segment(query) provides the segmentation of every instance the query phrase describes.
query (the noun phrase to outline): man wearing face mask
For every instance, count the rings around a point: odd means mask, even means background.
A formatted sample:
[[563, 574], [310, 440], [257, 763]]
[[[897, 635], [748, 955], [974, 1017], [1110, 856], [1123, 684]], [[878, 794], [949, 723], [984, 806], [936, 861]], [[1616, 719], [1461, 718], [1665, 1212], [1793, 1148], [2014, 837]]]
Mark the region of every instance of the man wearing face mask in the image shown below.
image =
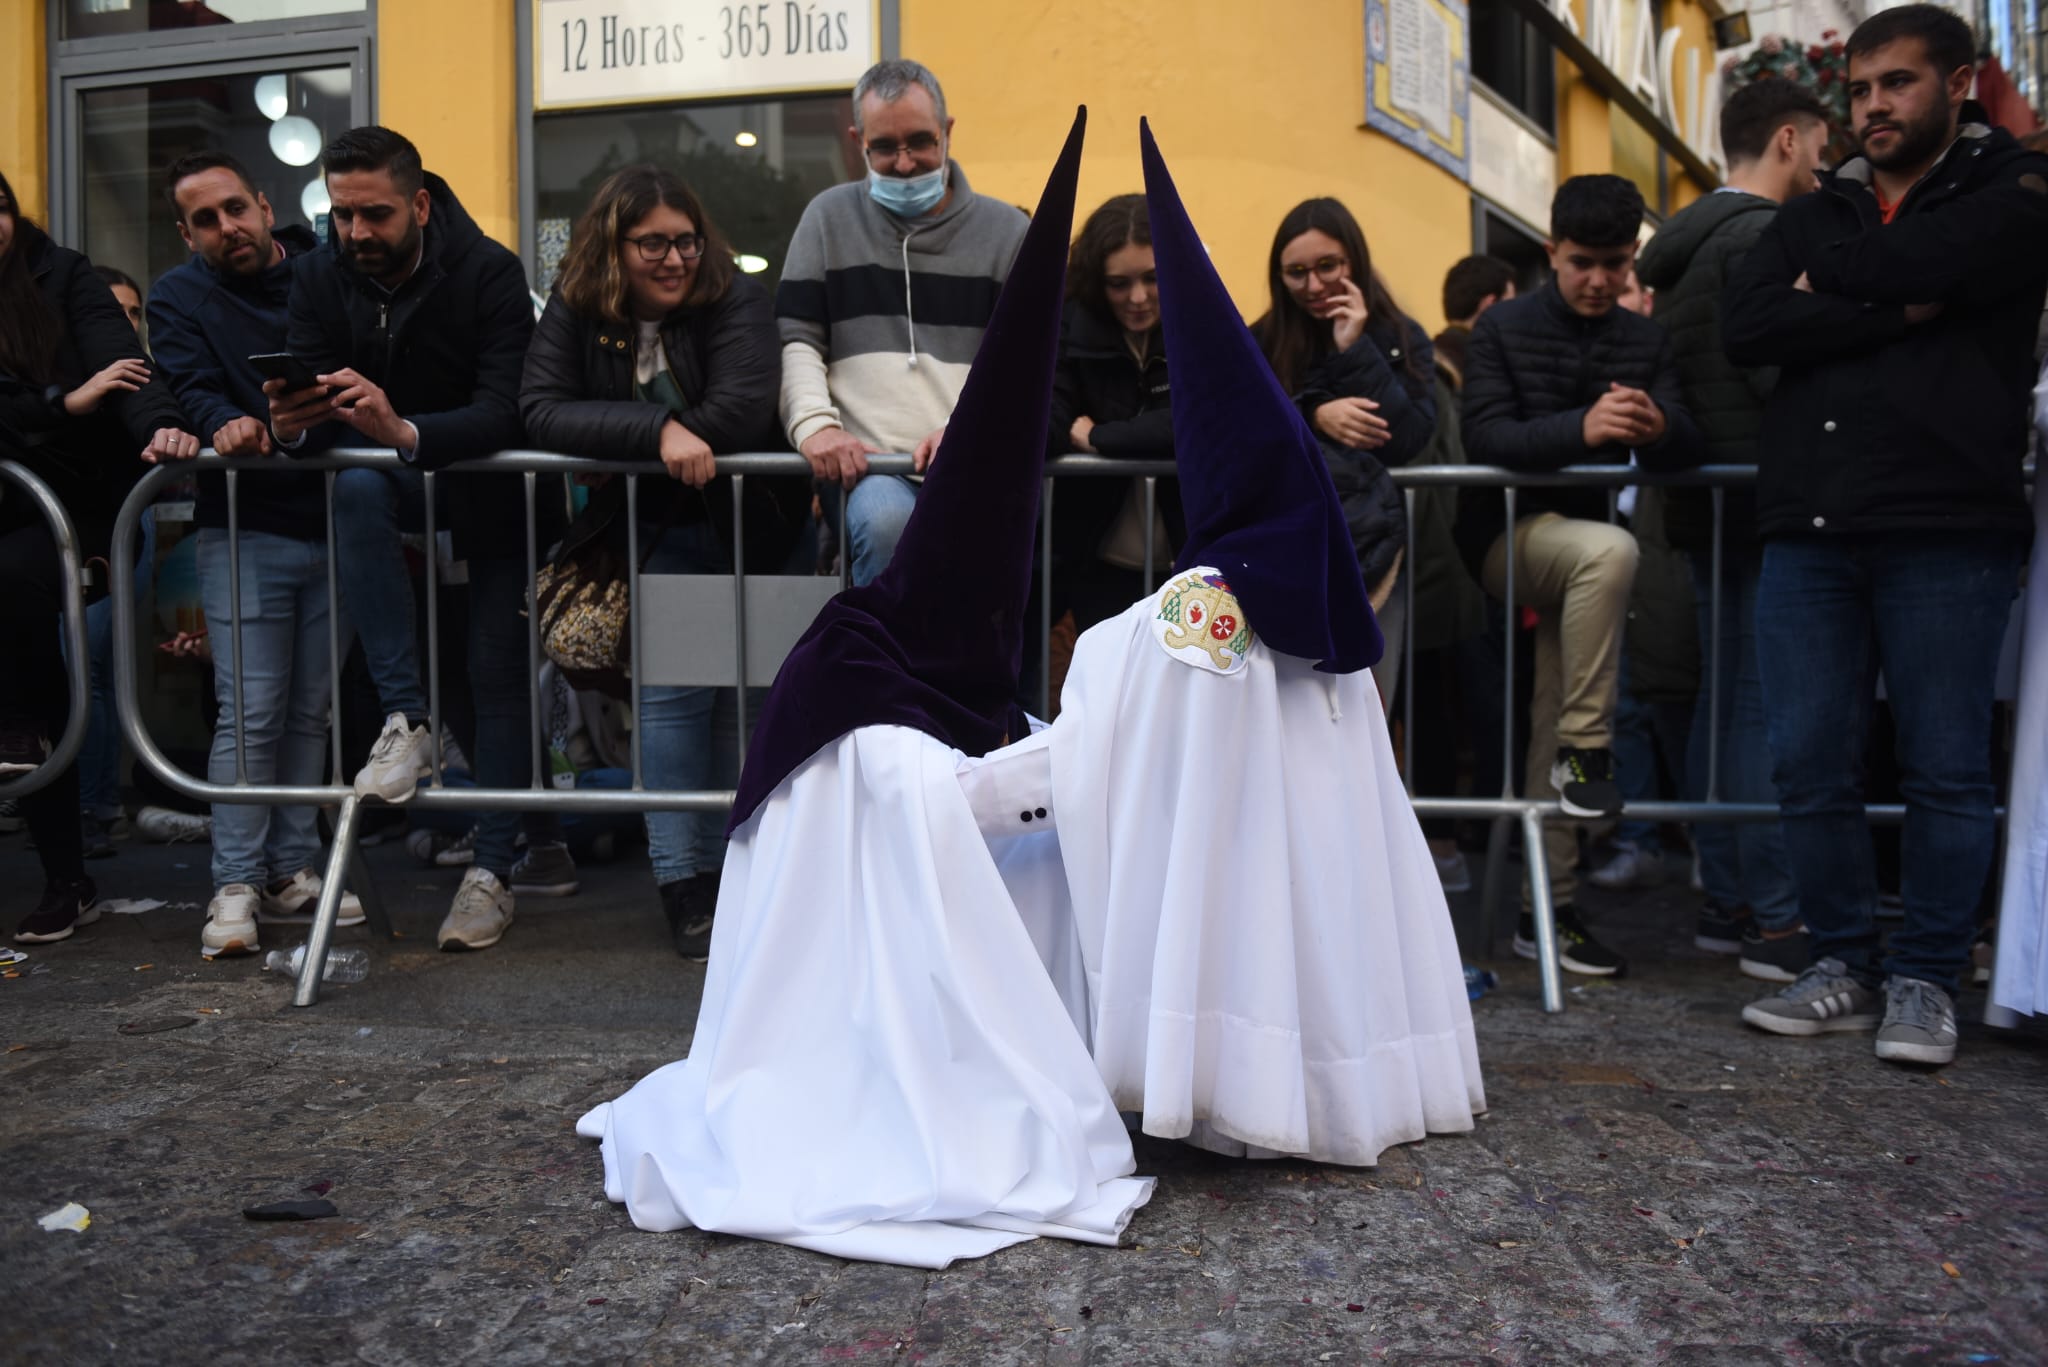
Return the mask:
[[[780, 413], [786, 432], [823, 484], [848, 490], [841, 544], [856, 584], [867, 584], [886, 567], [917, 496], [915, 479], [867, 474], [870, 454], [910, 452], [919, 471], [932, 459], [1028, 221], [1013, 206], [975, 194], [949, 152], [952, 123], [938, 79], [918, 62], [892, 59], [872, 66], [854, 86], [851, 137], [868, 166], [867, 180], [828, 188], [808, 205], [792, 239], [775, 303], [784, 353]], [[821, 489], [827, 518], [839, 518], [839, 488]]]
[[[1955, 993], [1975, 935], [1975, 915], [1997, 844], [1993, 769], [1994, 677], [2033, 522], [2022, 492], [2035, 335], [2048, 279], [2048, 157], [2024, 149], [1969, 99], [1976, 53], [1969, 25], [1943, 6], [1915, 4], [1878, 12], [1846, 42], [1851, 119], [1862, 150], [1777, 214], [1727, 288], [1722, 339], [1735, 364], [1782, 367], [1763, 417], [1756, 516], [1765, 551], [1755, 606], [1765, 712], [1789, 865], [1811, 941], [1798, 981], [1743, 1010], [1750, 1025], [1786, 1036], [1875, 1029], [1878, 1059], [1944, 1065], [1956, 1052]], [[1875, 873], [1860, 768], [1880, 671], [1897, 729], [1906, 816], [1902, 840], [1904, 923], [1880, 950]]]

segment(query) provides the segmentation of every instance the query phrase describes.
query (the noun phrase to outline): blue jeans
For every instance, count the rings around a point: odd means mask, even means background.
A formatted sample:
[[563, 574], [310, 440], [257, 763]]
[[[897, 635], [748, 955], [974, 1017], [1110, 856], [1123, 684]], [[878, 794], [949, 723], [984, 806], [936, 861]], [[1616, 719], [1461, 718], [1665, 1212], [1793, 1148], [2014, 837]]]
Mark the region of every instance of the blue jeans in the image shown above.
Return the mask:
[[[90, 709], [88, 727], [78, 762], [80, 811], [108, 821], [121, 813], [121, 765], [123, 745], [114, 703], [112, 602], [109, 598], [90, 604], [85, 612], [90, 673]], [[155, 538], [155, 510], [149, 509], [142, 514], [140, 556], [134, 568], [134, 594], [139, 614], [154, 578]]]
[[[1681, 767], [1690, 727], [1691, 706], [1678, 702], [1642, 699], [1631, 689], [1628, 651], [1625, 644], [1619, 674], [1612, 746], [1618, 787], [1627, 803], [1659, 798], [1659, 755], [1673, 772]], [[1663, 853], [1657, 822], [1624, 818], [1619, 821], [1615, 835], [1617, 843], [1630, 845], [1654, 859]]]
[[[1759, 551], [1734, 546], [1723, 553], [1720, 632], [1718, 798], [1729, 801], [1755, 803], [1775, 801], [1756, 632], [1756, 601], [1762, 561]], [[1778, 821], [1734, 823], [1700, 822], [1692, 827], [1708, 901], [1726, 911], [1747, 906], [1766, 930], [1789, 930], [1799, 923], [1798, 898], [1788, 866], [1783, 831]], [[1704, 683], [1695, 706], [1686, 762], [1688, 797], [1706, 799], [1710, 740], [1710, 694]], [[1691, 554], [1703, 671], [1713, 670], [1712, 561], [1708, 553]]]
[[[249, 783], [316, 786], [324, 778], [332, 670], [325, 543], [255, 531], [240, 533], [240, 664], [242, 707], [237, 711], [234, 684], [237, 664], [228, 533], [217, 528], [198, 532], [197, 566], [219, 705], [208, 766], [209, 781], [223, 785], [237, 782], [237, 731], [241, 736]], [[320, 844], [315, 806], [214, 805], [211, 874], [216, 888], [239, 882], [258, 888], [316, 864]]]
[[334, 488], [333, 510], [343, 609], [357, 630], [367, 668], [378, 691], [381, 709], [387, 714], [404, 712], [411, 726], [426, 725], [429, 710], [418, 656], [413, 589], [401, 542], [402, 534], [424, 529], [424, 483], [418, 470], [348, 469], [338, 473]]
[[[595, 843], [601, 835], [621, 836], [638, 824], [638, 818], [628, 813], [570, 811], [559, 816], [559, 837], [567, 844], [573, 857], [579, 860], [595, 858]], [[448, 808], [415, 807], [408, 814], [408, 826], [413, 830], [428, 829], [459, 836], [472, 830], [484, 814]], [[624, 769], [598, 768], [577, 774], [576, 788], [622, 790], [630, 788], [630, 772]], [[476, 788], [476, 780], [466, 769], [452, 768], [444, 771], [443, 784], [449, 789]]]
[[889, 563], [916, 502], [919, 485], [904, 476], [870, 475], [863, 477], [846, 496], [846, 527], [840, 527], [839, 491], [829, 486], [820, 490], [819, 503], [827, 521], [840, 533], [842, 556], [851, 556], [852, 582], [857, 586], [872, 582]]
[[[650, 789], [703, 789], [711, 786], [718, 768], [713, 721], [720, 694], [732, 691], [708, 687], [643, 685], [641, 698], [643, 784]], [[645, 817], [650, 856], [657, 884], [666, 884], [718, 869], [723, 861], [725, 815], [717, 812], [649, 811]], [[668, 529], [647, 559], [647, 574], [732, 573], [732, 562], [711, 524], [701, 521]], [[729, 759], [726, 768], [736, 770], [736, 762]]]
[[[1804, 922], [1813, 934], [1812, 958], [1834, 957], [1867, 986], [1893, 975], [1928, 981], [1954, 994], [1974, 936], [1975, 912], [1992, 863], [1996, 839], [1991, 743], [1994, 711], [1994, 678], [2025, 547], [2018, 535], [1959, 532], [1784, 539], [1767, 544], [1755, 606], [1762, 685], [1787, 852]], [[1880, 958], [1875, 919], [1877, 889], [1870, 829], [1863, 812], [1863, 763], [1880, 669], [1896, 720], [1906, 818], [1902, 838], [1903, 923]]]
[[[528, 666], [528, 619], [524, 613], [528, 581], [524, 556], [517, 559], [471, 557], [469, 561], [468, 669], [475, 715], [475, 751], [472, 757], [478, 785], [488, 788], [531, 787], [535, 733], [530, 707], [534, 680]], [[475, 839], [476, 865], [507, 882], [516, 857], [516, 838], [523, 826], [531, 845], [560, 840], [559, 819], [550, 813], [479, 812]]]

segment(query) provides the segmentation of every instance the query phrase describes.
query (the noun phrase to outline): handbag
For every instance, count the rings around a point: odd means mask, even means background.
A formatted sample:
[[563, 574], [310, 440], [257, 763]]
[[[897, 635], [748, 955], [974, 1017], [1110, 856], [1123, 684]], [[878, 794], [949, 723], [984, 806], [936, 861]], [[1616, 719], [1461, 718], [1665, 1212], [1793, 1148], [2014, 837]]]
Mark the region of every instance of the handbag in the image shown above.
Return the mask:
[[[623, 509], [623, 498], [595, 498], [567, 531], [559, 548], [536, 573], [532, 602], [537, 613], [540, 644], [546, 656], [575, 688], [596, 690], [615, 697], [630, 697], [631, 645], [630, 578], [617, 522]], [[637, 569], [641, 574], [675, 517], [674, 508], [653, 535], [645, 535]]]

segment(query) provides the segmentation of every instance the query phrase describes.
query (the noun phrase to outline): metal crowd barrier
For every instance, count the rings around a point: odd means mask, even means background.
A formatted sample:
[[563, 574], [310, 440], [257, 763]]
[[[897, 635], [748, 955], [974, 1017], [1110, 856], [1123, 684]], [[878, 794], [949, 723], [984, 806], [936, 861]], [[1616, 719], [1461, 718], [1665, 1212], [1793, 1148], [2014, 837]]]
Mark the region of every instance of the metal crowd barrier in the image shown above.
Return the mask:
[[[20, 799], [46, 787], [77, 760], [89, 725], [89, 692], [90, 670], [83, 599], [84, 567], [78, 536], [69, 516], [53, 490], [27, 468], [12, 461], [0, 460], [0, 484], [10, 485], [34, 505], [48, 525], [59, 556], [63, 589], [61, 616], [69, 704], [66, 724], [47, 759], [33, 772], [0, 780], [0, 799]], [[117, 583], [125, 577], [116, 573], [109, 578]]]
[[[840, 578], [786, 575], [644, 575], [640, 574], [639, 480], [669, 478], [643, 462], [595, 461], [535, 451], [512, 451], [424, 475], [429, 728], [434, 738], [434, 775], [411, 803], [464, 810], [719, 811], [730, 809], [732, 790], [653, 790], [643, 787], [640, 708], [643, 684], [735, 685], [739, 700], [738, 746], [743, 758], [747, 742], [746, 687], [770, 682], [782, 658], [823, 602], [845, 582], [851, 560], [842, 543]], [[441, 717], [435, 500], [438, 481], [484, 474], [524, 477], [528, 590], [542, 561], [535, 520], [543, 479], [601, 473], [626, 478], [632, 677], [632, 785], [622, 790], [551, 788], [542, 746], [538, 622], [527, 618], [532, 770], [527, 788], [447, 788], [441, 784]], [[1399, 591], [1406, 595], [1401, 697], [1405, 700], [1404, 775], [1414, 774], [1415, 491], [1444, 486], [1501, 489], [1509, 527], [1516, 519], [1518, 487], [1704, 486], [1714, 489], [1708, 688], [1710, 756], [1705, 800], [1630, 802], [1628, 816], [1655, 821], [1759, 821], [1777, 819], [1777, 805], [1719, 800], [1720, 634], [1725, 489], [1754, 480], [1754, 467], [1716, 466], [1666, 474], [1619, 466], [1582, 466], [1541, 475], [1470, 465], [1398, 468], [1391, 473], [1407, 502], [1409, 533]], [[137, 759], [173, 790], [202, 803], [335, 806], [335, 836], [294, 1004], [313, 1005], [345, 882], [358, 895], [374, 928], [389, 935], [389, 920], [355, 843], [361, 802], [347, 784], [296, 786], [248, 784], [242, 735], [237, 733], [237, 783], [217, 784], [188, 775], [165, 758], [140, 718], [133, 577], [113, 578], [117, 699], [123, 732]], [[1525, 799], [1512, 792], [1516, 755], [1515, 556], [1506, 557], [1503, 705], [1503, 793], [1494, 797], [1410, 796], [1418, 818], [1480, 819], [1494, 823], [1482, 893], [1481, 939], [1490, 944], [1493, 911], [1506, 892], [1507, 843], [1519, 829], [1538, 948], [1543, 1007], [1554, 1014], [1565, 1006], [1544, 843], [1544, 824], [1562, 817], [1555, 799]], [[325, 477], [332, 657], [332, 760], [337, 779], [352, 773], [341, 745], [339, 606], [333, 482], [341, 469], [406, 469], [390, 450], [344, 450], [296, 461], [228, 461], [208, 453], [194, 463], [156, 468], [138, 483], [121, 510], [114, 532], [114, 562], [131, 557], [141, 515], [166, 483], [194, 470], [224, 472], [227, 484], [237, 716], [240, 702], [239, 481], [268, 472], [322, 472]], [[1138, 478], [1143, 484], [1144, 591], [1153, 590], [1158, 479], [1175, 474], [1172, 461], [1117, 460], [1075, 455], [1049, 462], [1042, 492], [1040, 634], [1051, 635], [1051, 535], [1056, 482], [1068, 478]], [[732, 476], [734, 564], [744, 564], [743, 490], [748, 477], [811, 473], [802, 457], [785, 453], [721, 456], [717, 472]], [[663, 619], [666, 638], [708, 639], [723, 646], [724, 666], [709, 671], [679, 651], [650, 643], [644, 627], [651, 612]], [[1041, 651], [1037, 693], [1041, 714], [1050, 711], [1050, 649]], [[910, 474], [909, 456], [872, 457], [872, 474]], [[1894, 804], [1867, 807], [1872, 822], [1898, 822], [1904, 808]], [[75, 752], [85, 710], [76, 702], [64, 742]], [[74, 700], [84, 697], [84, 676], [73, 672]], [[73, 613], [71, 629], [82, 639], [82, 616]], [[840, 491], [840, 528], [845, 536], [845, 493]]]

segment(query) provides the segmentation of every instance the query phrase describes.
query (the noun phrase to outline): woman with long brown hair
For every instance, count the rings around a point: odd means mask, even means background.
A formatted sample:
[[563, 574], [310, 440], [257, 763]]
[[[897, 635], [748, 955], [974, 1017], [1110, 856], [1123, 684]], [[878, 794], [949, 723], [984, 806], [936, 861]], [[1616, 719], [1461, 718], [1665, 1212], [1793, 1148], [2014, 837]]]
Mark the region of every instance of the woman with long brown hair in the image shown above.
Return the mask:
[[[85, 257], [58, 245], [22, 212], [9, 183], [0, 175], [0, 458], [20, 463], [53, 487], [78, 533], [82, 555], [97, 564], [92, 584], [105, 585], [112, 523], [129, 488], [143, 472], [143, 462], [196, 457], [199, 447], [167, 386], [156, 378], [113, 294]], [[39, 769], [67, 723], [69, 698], [57, 627], [64, 588], [56, 546], [38, 509], [10, 489], [0, 505], [0, 634], [11, 655], [0, 675], [0, 780]], [[84, 872], [76, 764], [21, 802], [47, 880], [43, 898], [15, 930], [16, 941], [35, 943], [68, 938], [76, 926], [97, 920], [96, 889]]]
[[[1159, 297], [1145, 196], [1128, 194], [1111, 198], [1090, 215], [1071, 245], [1065, 281], [1065, 302], [1049, 432], [1050, 456], [1076, 452], [1126, 459], [1172, 459], [1174, 449], [1167, 361], [1160, 331]], [[1068, 479], [1060, 485], [1053, 526], [1053, 615], [1072, 610], [1077, 632], [1119, 612], [1143, 592], [1143, 503], [1140, 482], [1111, 479]], [[1171, 476], [1158, 481], [1155, 582], [1172, 563], [1172, 548], [1185, 534], [1177, 482]]]
[[[762, 286], [737, 270], [732, 252], [689, 185], [662, 167], [641, 163], [607, 178], [575, 226], [557, 284], [530, 345], [522, 380], [521, 407], [530, 438], [541, 448], [588, 457], [656, 462], [675, 482], [666, 492], [644, 485], [638, 503], [647, 574], [732, 573], [731, 480], [714, 474], [717, 455], [785, 449], [777, 418], [781, 351], [769, 296]], [[663, 812], [646, 816], [655, 875], [679, 955], [701, 962], [707, 953], [723, 854], [722, 813]], [[715, 689], [647, 686], [641, 691], [644, 777], [650, 788], [711, 788]], [[754, 574], [781, 570], [809, 516], [807, 478], [754, 478], [745, 482], [746, 567]], [[624, 548], [624, 484], [615, 480], [597, 493], [569, 538], [608, 536]]]
[[1301, 202], [1284, 217], [1275, 234], [1268, 262], [1270, 306], [1252, 329], [1274, 371], [1320, 439], [1386, 639], [1386, 654], [1374, 671], [1389, 706], [1398, 681], [1405, 617], [1398, 572], [1406, 538], [1406, 511], [1387, 471], [1414, 459], [1429, 445], [1436, 423], [1432, 346], [1425, 331], [1401, 310], [1372, 263], [1369, 247], [1357, 220], [1339, 200], [1319, 197]]

